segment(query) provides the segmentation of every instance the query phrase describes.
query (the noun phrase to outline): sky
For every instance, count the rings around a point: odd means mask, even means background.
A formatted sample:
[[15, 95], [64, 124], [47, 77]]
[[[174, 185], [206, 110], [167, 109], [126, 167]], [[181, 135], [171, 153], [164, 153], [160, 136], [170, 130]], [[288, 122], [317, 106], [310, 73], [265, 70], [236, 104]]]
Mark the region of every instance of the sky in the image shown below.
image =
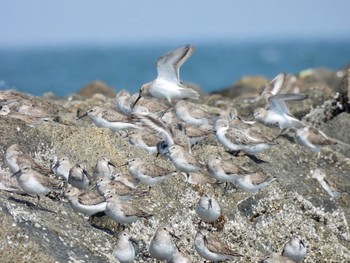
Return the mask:
[[145, 42], [154, 43], [164, 42], [191, 43], [202, 41], [262, 39], [262, 40], [300, 38], [304, 39], [313, 38], [331, 39], [336, 38], [350, 38], [350, 0], [296, 0], [292, 1], [274, 0], [220, 0], [216, 1], [194, 0], [105, 0], [101, 1], [93, 0], [33, 0], [29, 1], [13, 0], [0, 0], [0, 46], [26, 46], [47, 45], [123, 43], [141, 44]]

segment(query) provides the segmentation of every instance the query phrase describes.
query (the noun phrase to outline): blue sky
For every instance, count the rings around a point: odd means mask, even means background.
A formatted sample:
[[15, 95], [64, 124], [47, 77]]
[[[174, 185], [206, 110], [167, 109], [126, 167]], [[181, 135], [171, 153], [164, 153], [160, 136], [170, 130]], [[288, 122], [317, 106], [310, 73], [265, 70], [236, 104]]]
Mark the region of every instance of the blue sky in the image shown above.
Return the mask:
[[190, 43], [200, 41], [259, 39], [263, 40], [293, 38], [350, 38], [350, 1], [344, 0], [296, 0], [292, 1], [274, 0], [222, 0], [216, 1], [194, 0], [175, 0], [171, 1], [159, 0], [105, 0], [101, 1], [83, 0], [62, 0], [58, 1], [36, 0], [27, 1], [13, 0], [0, 0], [0, 45], [6, 46], [19, 45], [25, 46], [32, 45], [43, 45], [93, 43], [124, 43], [163, 42], [172, 41], [180, 43]]

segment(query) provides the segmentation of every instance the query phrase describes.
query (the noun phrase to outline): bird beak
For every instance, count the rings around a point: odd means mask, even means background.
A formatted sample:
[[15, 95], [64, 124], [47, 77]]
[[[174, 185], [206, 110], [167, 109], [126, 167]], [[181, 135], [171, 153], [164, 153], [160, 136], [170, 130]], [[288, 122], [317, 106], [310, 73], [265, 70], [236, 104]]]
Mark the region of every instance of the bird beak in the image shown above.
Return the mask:
[[84, 117], [88, 116], [88, 112], [85, 112], [85, 113], [77, 117], [76, 120], [78, 120]]
[[20, 168], [18, 171], [11, 175], [11, 178], [15, 176], [16, 176], [22, 172]]
[[124, 164], [118, 166], [114, 166], [115, 168], [124, 167], [122, 166], [127, 166], [128, 164], [129, 163], [124, 163]]
[[139, 92], [139, 95], [136, 100], [131, 107], [131, 108], [135, 108], [134, 107], [141, 98], [142, 96], [141, 97], [141, 92]]
[[204, 243], [206, 245], [208, 245], [208, 240], [206, 236], [203, 237]]
[[51, 168], [54, 169], [55, 169], [59, 167], [60, 163], [61, 162], [56, 162], [56, 164]]
[[116, 167], [113, 163], [109, 162], [108, 161], [108, 165], [110, 165], [116, 168]]
[[213, 200], [209, 199], [208, 204], [208, 210], [212, 208], [212, 201]]
[[97, 188], [97, 184], [94, 185], [94, 186], [89, 189], [89, 191], [91, 191]]
[[175, 238], [179, 240], [180, 238], [172, 232], [169, 232], [170, 235]]

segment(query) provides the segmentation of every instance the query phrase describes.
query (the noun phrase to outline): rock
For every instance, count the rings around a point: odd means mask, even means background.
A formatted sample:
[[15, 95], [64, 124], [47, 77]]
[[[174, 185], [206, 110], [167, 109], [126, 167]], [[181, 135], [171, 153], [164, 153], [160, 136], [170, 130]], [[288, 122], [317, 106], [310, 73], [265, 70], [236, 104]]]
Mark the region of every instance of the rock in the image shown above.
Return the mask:
[[106, 84], [99, 80], [95, 80], [88, 84], [76, 93], [79, 95], [85, 98], [91, 98], [95, 93], [101, 94], [107, 97], [114, 98], [116, 95], [115, 90], [112, 88], [106, 85]]
[[[214, 135], [209, 136], [193, 147], [192, 152], [200, 162], [204, 162], [208, 154], [217, 154], [249, 169], [257, 170], [277, 178], [270, 186], [255, 194], [248, 194], [236, 189], [231, 190], [224, 196], [223, 185], [202, 184], [185, 186], [184, 178], [181, 174], [172, 176], [160, 184], [153, 187], [147, 197], [132, 201], [154, 215], [150, 220], [136, 222], [127, 227], [129, 234], [140, 242], [142, 250], [135, 262], [155, 262], [150, 259], [147, 249], [158, 225], [168, 224], [180, 238], [176, 243], [181, 252], [190, 258], [191, 262], [203, 262], [194, 250], [193, 240], [198, 228], [199, 219], [196, 215], [194, 206], [201, 194], [207, 192], [213, 194], [220, 205], [224, 216], [216, 226], [218, 232], [232, 248], [244, 255], [242, 259], [236, 259], [235, 262], [256, 262], [272, 252], [280, 253], [293, 232], [299, 235], [305, 242], [308, 250], [305, 262], [350, 262], [350, 233], [348, 223], [350, 219], [350, 161], [349, 114], [345, 112], [331, 118], [326, 117], [325, 110], [331, 101], [322, 101], [321, 106], [314, 108], [312, 99], [309, 98], [293, 108], [293, 112], [315, 126], [321, 127], [324, 132], [340, 141], [337, 145], [325, 147], [318, 155], [295, 143], [292, 137], [281, 137], [277, 140], [278, 145], [262, 153], [258, 157], [265, 161], [258, 164], [245, 155], [232, 156], [219, 144]], [[0, 236], [1, 262], [116, 262], [112, 255], [117, 224], [105, 216], [96, 217], [90, 223], [87, 217], [73, 211], [65, 198], [54, 200], [48, 197], [42, 197], [39, 203], [35, 197], [4, 192], [0, 192], [0, 218], [2, 222]], [[0, 115], [0, 140], [1, 168], [6, 169], [4, 154], [7, 147], [17, 142], [41, 164], [48, 167], [54, 156], [68, 155], [72, 163], [83, 162], [91, 171], [97, 160], [102, 155], [108, 156], [114, 164], [121, 165], [133, 157], [139, 157], [148, 162], [154, 162], [167, 168], [174, 168], [169, 161], [151, 156], [129, 144], [128, 139], [121, 135], [92, 125], [89, 119], [75, 121], [77, 108], [87, 109], [93, 105], [106, 105], [113, 109], [114, 98], [95, 96], [85, 100], [74, 99], [32, 98], [39, 104], [56, 114], [60, 115], [59, 122], [46, 123], [33, 128], [26, 125], [23, 121]], [[239, 115], [247, 116], [255, 106], [251, 102], [237, 99], [233, 100], [220, 95], [212, 95], [207, 98], [207, 104], [212, 107], [227, 108], [231, 106], [237, 108]], [[313, 170], [322, 168], [326, 172], [328, 180], [334, 183], [341, 194], [336, 198], [331, 198], [316, 179], [312, 177]], [[258, 125], [261, 129], [277, 134], [278, 130]], [[127, 173], [127, 167], [118, 167], [119, 172]], [[315, 98], [323, 92], [315, 87]]]

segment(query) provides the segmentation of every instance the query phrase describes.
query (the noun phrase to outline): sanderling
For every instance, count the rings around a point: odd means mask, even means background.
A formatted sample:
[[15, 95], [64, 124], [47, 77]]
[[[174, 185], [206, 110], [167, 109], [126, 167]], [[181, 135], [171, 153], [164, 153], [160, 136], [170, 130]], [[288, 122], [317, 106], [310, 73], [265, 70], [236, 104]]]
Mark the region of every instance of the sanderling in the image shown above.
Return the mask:
[[128, 163], [129, 171], [132, 176], [137, 179], [142, 183], [149, 186], [152, 186], [156, 184], [161, 182], [170, 176], [176, 174], [176, 170], [167, 169], [152, 163], [142, 161], [140, 158], [134, 158], [128, 161]]
[[164, 139], [164, 138], [153, 132], [147, 129], [145, 130], [135, 130], [128, 132], [128, 135], [129, 143], [134, 146], [140, 148], [144, 150], [149, 154], [154, 154], [158, 152], [156, 144]]
[[52, 170], [56, 175], [65, 178], [67, 182], [68, 181], [69, 173], [70, 170], [73, 166], [70, 162], [68, 157], [66, 156], [62, 156], [53, 164], [52, 169]]
[[6, 149], [5, 157], [6, 163], [10, 169], [12, 173], [14, 173], [21, 169], [21, 166], [25, 165], [29, 165], [32, 169], [42, 174], [48, 174], [50, 173], [50, 169], [48, 169], [40, 165], [28, 154], [26, 154], [18, 144], [13, 144]]
[[266, 136], [262, 133], [254, 132], [248, 129], [241, 128], [241, 126], [230, 126], [228, 121], [224, 119], [218, 119], [215, 124], [216, 136], [219, 142], [228, 150], [236, 153], [237, 152], [242, 151], [249, 155], [256, 155], [261, 152], [271, 147], [277, 144], [270, 138]]
[[264, 259], [263, 260], [259, 260], [258, 263], [295, 263], [295, 261], [281, 255], [279, 255], [275, 253], [272, 254], [268, 256]]
[[205, 259], [208, 260], [215, 262], [228, 260], [233, 258], [234, 257], [241, 257], [244, 256], [237, 252], [232, 250], [229, 246], [222, 242], [218, 239], [214, 237], [209, 237], [208, 235], [208, 231], [204, 230], [205, 229], [200, 229], [197, 233], [194, 240], [194, 245], [195, 249], [200, 256]]
[[193, 125], [197, 126], [208, 125], [211, 121], [210, 119], [214, 116], [201, 107], [201, 105], [196, 104], [183, 100], [181, 100], [176, 103], [174, 107], [175, 113], [178, 119], [182, 121], [188, 125]]
[[124, 90], [120, 90], [116, 95], [116, 107], [117, 111], [127, 116], [129, 116], [132, 114], [131, 103], [130, 101], [131, 95], [128, 91]]
[[182, 172], [189, 173], [197, 172], [201, 170], [203, 165], [196, 160], [196, 158], [186, 151], [185, 152], [184, 148], [178, 145], [174, 145], [170, 147], [169, 148], [169, 155], [170, 159], [174, 165], [178, 170]]
[[301, 128], [305, 126], [305, 124], [291, 115], [287, 106], [286, 101], [297, 101], [306, 99], [308, 96], [304, 94], [278, 94], [268, 98], [269, 104], [267, 108], [258, 108], [254, 110], [254, 119], [258, 120], [266, 125], [275, 126], [279, 127], [281, 129], [289, 129], [287, 128], [296, 129]]
[[324, 170], [322, 169], [316, 169], [316, 170], [312, 172], [312, 178], [316, 179], [320, 184], [325, 191], [333, 198], [339, 197], [338, 196], [342, 193], [338, 190], [337, 190], [335, 185], [331, 180], [327, 179], [327, 177]]
[[221, 213], [221, 209], [218, 203], [215, 199], [214, 197], [209, 197], [209, 195], [205, 194], [200, 197], [195, 207], [195, 210], [200, 219], [206, 223], [212, 223], [214, 222], [220, 217]]
[[243, 175], [238, 176], [238, 177], [235, 181], [235, 185], [240, 189], [246, 192], [251, 193], [255, 193], [263, 189], [268, 186], [274, 181], [278, 178], [275, 178], [275, 177], [271, 179], [267, 176], [265, 174], [259, 173], [256, 172], [251, 174]]
[[232, 162], [222, 160], [221, 156], [215, 155], [209, 155], [207, 158], [207, 162], [206, 162], [208, 173], [209, 171], [210, 176], [214, 178], [220, 182], [234, 183], [236, 179], [243, 175], [251, 174], [252, 172], [242, 167], [237, 165]]
[[117, 241], [115, 247], [113, 251], [113, 255], [118, 259], [120, 263], [130, 263], [134, 262], [135, 256], [135, 250], [134, 245], [133, 245], [131, 236], [126, 232], [122, 231], [117, 234]]
[[160, 57], [157, 62], [157, 71], [158, 75], [156, 79], [143, 85], [140, 89], [138, 97], [131, 107], [134, 107], [142, 96], [148, 96], [160, 99], [166, 99], [171, 105], [172, 99], [182, 99], [187, 98], [198, 99], [199, 95], [197, 91], [187, 87], [181, 83], [179, 76], [179, 69], [184, 62], [190, 57], [194, 50], [193, 46], [188, 45], [176, 49]]
[[101, 212], [105, 212], [107, 203], [105, 200], [103, 196], [101, 196], [94, 194], [91, 195], [90, 192], [83, 192], [79, 190], [80, 189], [70, 186], [69, 186], [65, 192], [65, 196], [66, 196], [70, 204], [75, 211], [91, 216]]
[[18, 106], [17, 112], [21, 114], [28, 115], [35, 117], [49, 117], [50, 115], [45, 109], [34, 105], [30, 100], [21, 100]]
[[206, 183], [212, 184], [217, 183], [217, 180], [211, 177], [207, 176], [202, 173], [181, 173], [184, 175], [185, 179], [186, 186], [188, 184], [194, 185], [201, 184], [208, 184]]
[[16, 176], [18, 182], [20, 186], [26, 193], [36, 195], [39, 199], [41, 195], [45, 195], [52, 191], [57, 190], [62, 188], [63, 184], [62, 180], [58, 180], [45, 176], [31, 168], [31, 165], [23, 165], [20, 170], [19, 170], [11, 176]]
[[102, 195], [106, 195], [108, 192], [115, 193], [119, 196], [120, 200], [129, 200], [136, 196], [142, 195], [148, 193], [145, 190], [132, 188], [123, 183], [124, 182], [114, 180], [110, 180], [105, 177], [101, 177], [103, 178], [98, 179], [96, 185], [98, 192]]
[[1, 106], [6, 105], [12, 104], [12, 103], [20, 101], [24, 97], [19, 93], [17, 93], [13, 91], [2, 91], [1, 89], [0, 94], [0, 104]]
[[181, 131], [186, 135], [191, 146], [195, 145], [205, 138], [211, 134], [214, 134], [214, 131], [212, 125], [203, 125], [198, 127], [194, 125], [185, 125], [179, 124], [178, 126]]
[[94, 168], [93, 173], [93, 178], [96, 179], [100, 177], [105, 177], [109, 179], [112, 179], [112, 175], [114, 171], [115, 166], [107, 157], [103, 156], [99, 158]]
[[266, 85], [263, 91], [259, 97], [257, 98], [259, 99], [263, 99], [266, 105], [264, 106], [268, 107], [269, 105], [269, 103], [268, 98], [269, 98], [280, 93], [284, 86], [286, 81], [286, 73], [282, 72], [281, 72], [270, 82]]
[[157, 259], [158, 260], [165, 260], [170, 261], [173, 255], [177, 249], [173, 241], [172, 237], [179, 239], [175, 234], [171, 232], [169, 228], [165, 226], [162, 226], [157, 229], [155, 234], [150, 243], [149, 248], [149, 252], [153, 258]]
[[11, 110], [8, 105], [3, 105], [5, 106], [0, 106], [0, 115], [10, 117], [8, 118], [18, 119], [25, 122], [28, 126], [32, 127], [36, 127], [42, 124], [55, 121], [53, 116], [34, 116], [26, 114], [23, 114], [16, 112], [11, 111]]
[[90, 176], [86, 170], [83, 164], [77, 164], [71, 168], [69, 172], [68, 181], [69, 184], [77, 188], [81, 189], [86, 190], [89, 188], [90, 184]]
[[89, 116], [94, 124], [98, 127], [103, 128], [107, 128], [115, 132], [118, 132], [123, 130], [130, 129], [139, 128], [138, 126], [130, 122], [129, 118], [126, 116], [116, 111], [109, 109], [97, 106], [94, 106], [94, 107], [90, 109], [85, 113], [76, 118], [80, 119], [86, 116]]
[[299, 262], [305, 258], [307, 251], [306, 246], [304, 243], [298, 236], [294, 235], [293, 235], [289, 241], [285, 244], [282, 254], [282, 256], [287, 257], [291, 259], [296, 262]]
[[296, 132], [295, 137], [297, 142], [302, 145], [315, 152], [319, 152], [324, 146], [336, 144], [338, 143], [334, 140], [330, 138], [321, 131], [317, 129], [312, 127], [306, 126], [306, 127], [296, 130]]
[[129, 223], [135, 222], [139, 220], [146, 219], [152, 216], [154, 216], [136, 207], [130, 203], [124, 202], [126, 201], [121, 201], [118, 195], [113, 193], [107, 193], [106, 198], [106, 200], [107, 204], [105, 213], [108, 216], [112, 219], [118, 223], [123, 225]]
[[25, 193], [21, 188], [16, 178], [11, 177], [12, 174], [10, 172], [4, 171], [3, 171], [0, 166], [0, 190], [22, 194], [26, 194]]
[[166, 262], [169, 263], [188, 263], [190, 262], [188, 258], [181, 253], [177, 248], [172, 255], [171, 259]]

